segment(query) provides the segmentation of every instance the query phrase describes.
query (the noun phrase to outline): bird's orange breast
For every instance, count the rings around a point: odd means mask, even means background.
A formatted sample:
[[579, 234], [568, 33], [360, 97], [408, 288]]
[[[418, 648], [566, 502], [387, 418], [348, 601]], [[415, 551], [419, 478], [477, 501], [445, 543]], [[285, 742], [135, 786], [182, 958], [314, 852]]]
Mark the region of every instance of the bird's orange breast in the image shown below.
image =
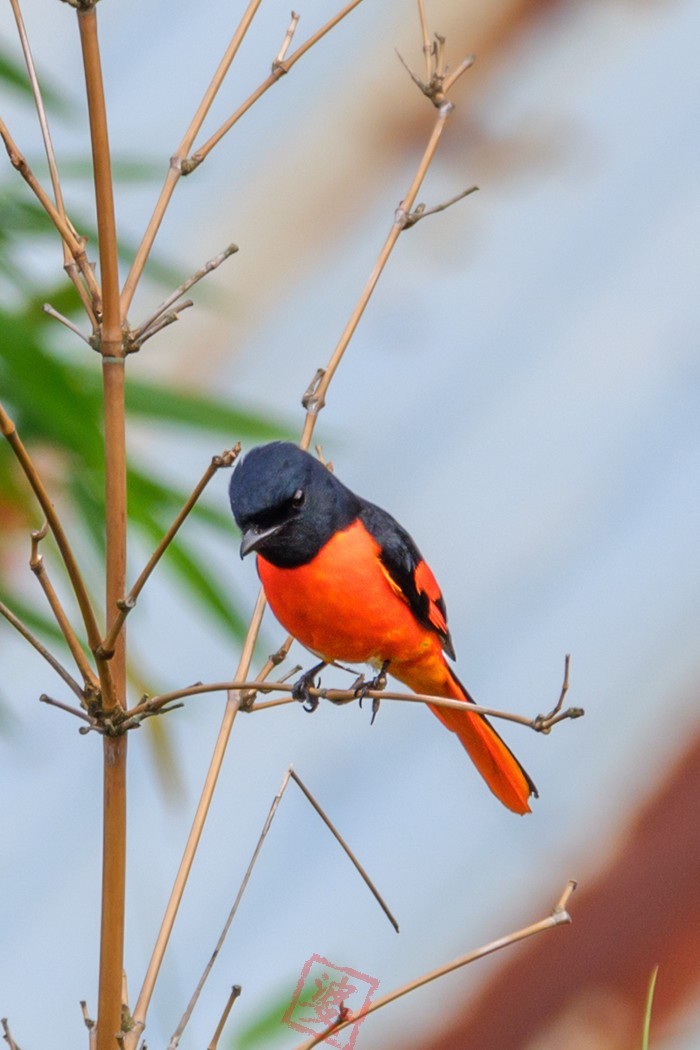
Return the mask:
[[257, 561], [259, 574], [272, 611], [285, 629], [309, 649], [328, 661], [380, 664], [387, 660], [405, 659], [407, 654], [417, 657], [440, 647], [436, 635], [419, 624], [380, 560], [380, 546], [359, 520], [332, 537], [309, 563], [295, 568], [278, 568], [259, 555]]

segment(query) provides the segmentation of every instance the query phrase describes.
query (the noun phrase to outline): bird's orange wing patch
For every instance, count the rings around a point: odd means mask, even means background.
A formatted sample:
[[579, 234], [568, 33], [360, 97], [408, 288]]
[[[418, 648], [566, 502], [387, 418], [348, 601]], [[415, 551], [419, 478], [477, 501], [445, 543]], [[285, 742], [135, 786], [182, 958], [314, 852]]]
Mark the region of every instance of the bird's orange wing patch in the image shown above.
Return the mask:
[[428, 619], [440, 635], [448, 636], [448, 632], [444, 601], [438, 584], [431, 570], [425, 561], [421, 560], [416, 567], [414, 575], [416, 587], [419, 593], [425, 594], [429, 602], [428, 611]]

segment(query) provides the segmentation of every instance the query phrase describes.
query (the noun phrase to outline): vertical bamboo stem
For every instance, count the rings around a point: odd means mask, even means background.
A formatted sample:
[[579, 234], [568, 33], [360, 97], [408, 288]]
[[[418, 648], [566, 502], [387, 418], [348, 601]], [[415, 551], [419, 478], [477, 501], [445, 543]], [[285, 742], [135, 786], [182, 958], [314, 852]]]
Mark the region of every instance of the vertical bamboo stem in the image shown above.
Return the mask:
[[[112, 611], [126, 590], [126, 459], [124, 405], [124, 356], [120, 316], [117, 242], [110, 153], [95, 6], [77, 11], [85, 74], [93, 160], [103, 309], [102, 339], [105, 442], [106, 504], [106, 590], [107, 610]], [[117, 1033], [121, 1030], [121, 995], [124, 937], [126, 844], [126, 736], [104, 737], [103, 861], [101, 939], [96, 1050], [115, 1050]], [[116, 708], [125, 707], [126, 661], [125, 632], [121, 631], [111, 664], [115, 691], [113, 702]]]

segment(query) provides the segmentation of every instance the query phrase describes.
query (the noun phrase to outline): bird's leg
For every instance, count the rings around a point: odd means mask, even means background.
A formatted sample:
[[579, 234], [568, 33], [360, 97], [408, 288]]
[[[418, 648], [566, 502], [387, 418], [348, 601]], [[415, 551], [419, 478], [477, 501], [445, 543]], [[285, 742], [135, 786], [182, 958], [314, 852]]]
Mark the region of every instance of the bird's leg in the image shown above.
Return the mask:
[[[381, 668], [374, 678], [366, 682], [364, 680], [364, 676], [360, 676], [355, 684], [354, 689], [355, 694], [359, 701], [360, 706], [362, 706], [362, 701], [370, 691], [383, 691], [387, 683], [387, 671], [390, 661], [386, 659], [383, 663]], [[372, 700], [372, 715], [370, 725], [373, 725], [380, 706], [380, 699], [375, 697]]]
[[314, 679], [318, 672], [324, 669], [327, 665], [327, 661], [322, 661], [309, 670], [302, 674], [292, 688], [292, 697], [303, 704], [305, 710], [310, 713], [316, 710], [319, 704], [319, 698], [310, 696], [310, 688], [321, 683], [315, 683]]

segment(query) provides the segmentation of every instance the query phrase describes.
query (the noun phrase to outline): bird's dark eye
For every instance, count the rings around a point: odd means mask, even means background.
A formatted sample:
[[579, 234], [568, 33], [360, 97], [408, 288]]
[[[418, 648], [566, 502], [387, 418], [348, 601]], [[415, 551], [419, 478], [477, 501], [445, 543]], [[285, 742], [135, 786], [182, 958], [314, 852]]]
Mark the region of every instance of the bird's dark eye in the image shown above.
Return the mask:
[[305, 492], [301, 489], [297, 489], [294, 494], [292, 498], [292, 504], [295, 509], [301, 508], [305, 500]]

